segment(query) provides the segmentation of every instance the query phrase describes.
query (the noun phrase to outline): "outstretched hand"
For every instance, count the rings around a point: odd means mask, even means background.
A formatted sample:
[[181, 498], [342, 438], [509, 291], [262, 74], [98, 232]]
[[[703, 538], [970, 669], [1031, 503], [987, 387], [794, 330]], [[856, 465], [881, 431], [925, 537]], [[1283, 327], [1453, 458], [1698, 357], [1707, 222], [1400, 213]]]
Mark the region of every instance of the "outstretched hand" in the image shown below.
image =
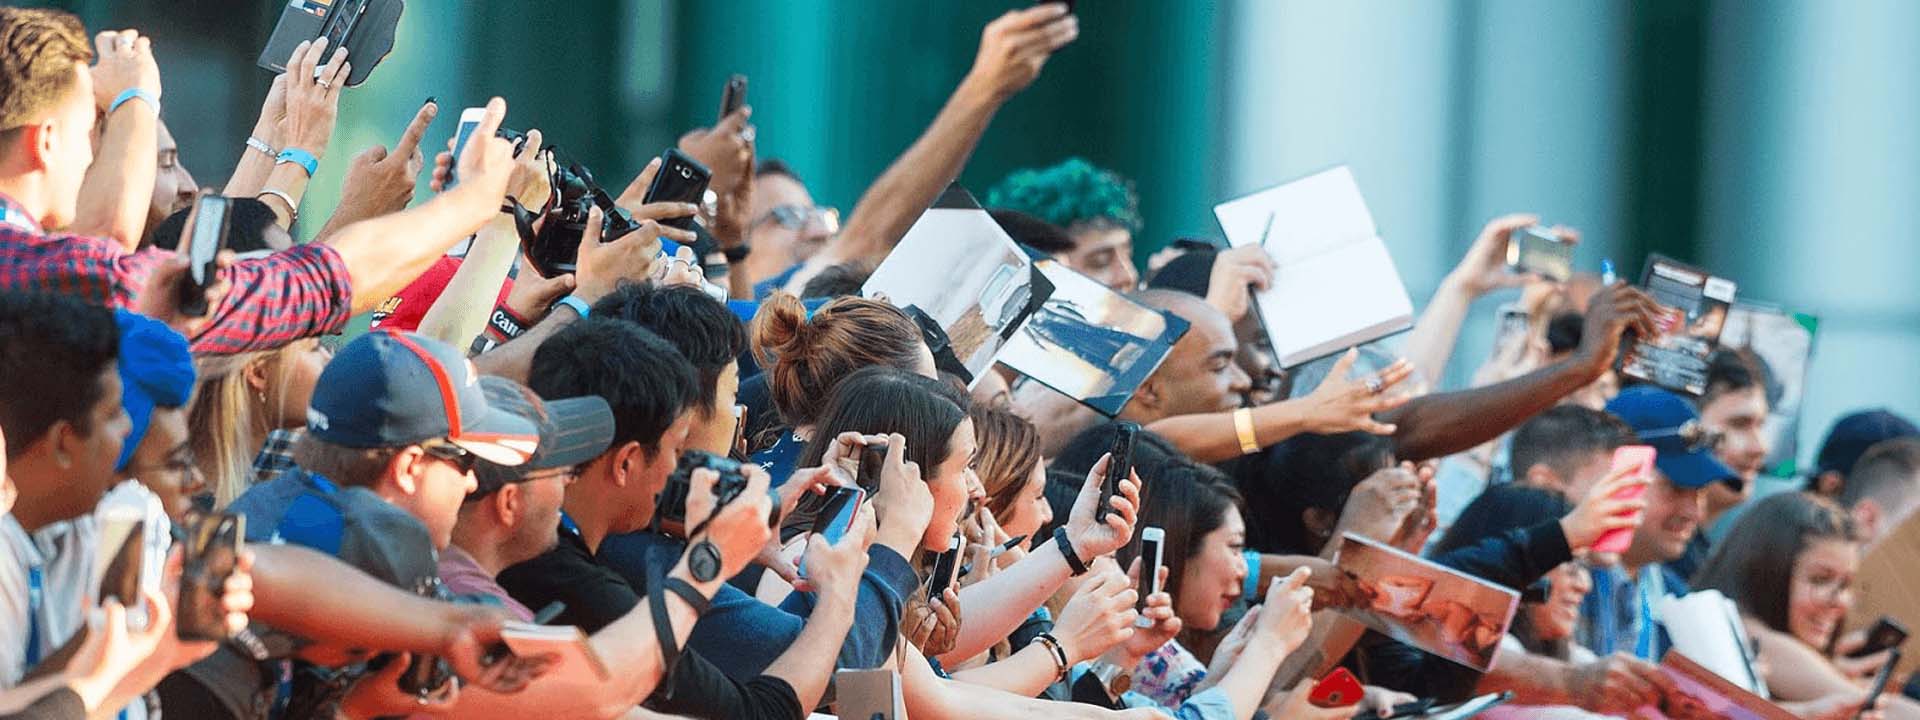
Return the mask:
[[1351, 349], [1338, 360], [1318, 387], [1302, 400], [1306, 403], [1309, 431], [1325, 434], [1360, 431], [1378, 435], [1390, 435], [1398, 429], [1395, 425], [1375, 420], [1374, 414], [1397, 408], [1412, 398], [1406, 392], [1393, 392], [1394, 388], [1412, 376], [1414, 369], [1411, 363], [1403, 358], [1377, 373], [1363, 377], [1349, 377], [1358, 355], [1357, 349]]
[[1052, 53], [1077, 38], [1079, 30], [1077, 17], [1071, 14], [1064, 3], [1049, 3], [1008, 12], [987, 25], [982, 34], [981, 44], [972, 69], [963, 83], [963, 88], [977, 88], [995, 101], [1003, 101], [1031, 85]]

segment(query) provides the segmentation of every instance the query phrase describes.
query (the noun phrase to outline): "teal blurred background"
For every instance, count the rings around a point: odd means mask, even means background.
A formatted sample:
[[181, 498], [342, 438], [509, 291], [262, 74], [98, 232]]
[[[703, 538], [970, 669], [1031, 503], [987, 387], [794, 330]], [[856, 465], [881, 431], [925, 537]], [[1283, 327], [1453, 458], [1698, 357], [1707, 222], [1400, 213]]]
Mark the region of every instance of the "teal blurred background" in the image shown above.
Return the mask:
[[[1298, 0], [1081, 0], [1081, 39], [1053, 58], [1037, 83], [1002, 110], [961, 180], [980, 191], [1010, 170], [1079, 154], [1136, 180], [1147, 228], [1136, 240], [1141, 258], [1176, 235], [1217, 235], [1210, 208], [1217, 201], [1340, 163], [1351, 164], [1415, 299], [1425, 299], [1489, 217], [1523, 210], [1586, 232], [1580, 259], [1590, 269], [1607, 256], [1633, 278], [1650, 250], [1705, 264], [1741, 283], [1740, 293], [1822, 318], [1803, 427], [1803, 451], [1842, 410], [1875, 404], [1920, 417], [1920, 245], [1911, 238], [1920, 218], [1920, 72], [1920, 3], [1897, 0], [1678, 0], [1631, 3], [1608, 0], [1471, 0], [1306, 2]], [[303, 212], [322, 218], [335, 203], [345, 158], [373, 144], [390, 144], [424, 97], [438, 96], [444, 112], [429, 137], [444, 143], [458, 109], [498, 94], [510, 100], [509, 125], [538, 128], [616, 189], [684, 130], [712, 121], [726, 76], [748, 74], [761, 155], [788, 160], [822, 203], [848, 210], [863, 188], [919, 133], [972, 62], [981, 26], [1020, 0], [545, 0], [409, 0], [398, 46], [368, 83], [345, 94], [338, 132]], [[265, 0], [64, 0], [94, 30], [132, 26], [154, 36], [166, 87], [166, 119], [180, 141], [183, 161], [203, 184], [219, 184], [235, 162], [271, 78], [253, 65], [282, 3]], [[1457, 384], [1486, 356], [1494, 297], [1478, 305], [1448, 375]]]

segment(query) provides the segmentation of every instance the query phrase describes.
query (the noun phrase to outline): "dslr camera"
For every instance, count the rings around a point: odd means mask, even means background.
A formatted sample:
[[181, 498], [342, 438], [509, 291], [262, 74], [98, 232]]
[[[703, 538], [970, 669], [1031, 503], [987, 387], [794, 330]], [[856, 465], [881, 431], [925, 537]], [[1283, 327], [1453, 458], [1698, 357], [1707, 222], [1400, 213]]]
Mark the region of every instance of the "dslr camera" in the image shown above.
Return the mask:
[[[523, 252], [535, 270], [546, 278], [576, 271], [578, 250], [592, 208], [599, 207], [603, 214], [601, 242], [612, 242], [639, 229], [640, 224], [627, 212], [616, 205], [612, 196], [596, 182], [588, 169], [576, 162], [563, 162], [557, 146], [549, 145], [539, 150], [554, 154], [553, 169], [549, 178], [552, 194], [545, 208], [526, 208], [510, 202], [507, 209], [514, 214]], [[495, 135], [521, 146], [527, 139], [523, 132], [502, 127]], [[536, 232], [534, 222], [544, 215], [545, 221]]]
[[[715, 471], [719, 475], [713, 486], [714, 503], [713, 514], [717, 513], [739, 497], [748, 488], [748, 481], [744, 474], [741, 463], [726, 457], [698, 450], [690, 450], [684, 453], [657, 498], [653, 527], [658, 532], [668, 522], [680, 524], [684, 532], [691, 531], [686, 522], [686, 506], [691, 487], [691, 475], [694, 470], [703, 468]], [[779, 509], [777, 505], [770, 511], [769, 526], [777, 522]]]

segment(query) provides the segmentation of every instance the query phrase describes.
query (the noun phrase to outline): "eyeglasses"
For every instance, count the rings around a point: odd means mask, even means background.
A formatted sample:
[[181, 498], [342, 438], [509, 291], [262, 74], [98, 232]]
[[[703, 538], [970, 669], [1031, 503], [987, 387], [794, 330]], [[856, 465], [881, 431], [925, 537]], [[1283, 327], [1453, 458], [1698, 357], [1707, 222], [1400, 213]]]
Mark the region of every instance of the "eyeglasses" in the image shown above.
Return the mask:
[[769, 222], [776, 222], [782, 226], [792, 230], [799, 231], [814, 227], [829, 235], [837, 233], [840, 227], [840, 215], [837, 209], [829, 207], [825, 208], [803, 205], [781, 205], [771, 209], [753, 223], [754, 229]]
[[479, 458], [468, 451], [446, 440], [430, 440], [420, 443], [420, 447], [427, 455], [454, 465], [463, 474], [473, 474]]
[[183, 493], [192, 494], [199, 491], [199, 480], [196, 476], [197, 468], [191, 455], [183, 452], [167, 458], [158, 465], [142, 466], [129, 466], [126, 470], [127, 476], [153, 482], [171, 484]]

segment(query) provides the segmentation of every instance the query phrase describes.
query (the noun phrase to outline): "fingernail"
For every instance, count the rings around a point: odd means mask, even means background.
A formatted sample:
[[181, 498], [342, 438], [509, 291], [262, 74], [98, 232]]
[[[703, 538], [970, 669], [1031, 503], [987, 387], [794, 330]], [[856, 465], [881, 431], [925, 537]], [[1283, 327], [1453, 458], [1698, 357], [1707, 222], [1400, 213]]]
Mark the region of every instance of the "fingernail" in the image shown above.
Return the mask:
[[423, 103], [423, 105], [433, 105], [437, 104], [437, 96], [429, 96]]

